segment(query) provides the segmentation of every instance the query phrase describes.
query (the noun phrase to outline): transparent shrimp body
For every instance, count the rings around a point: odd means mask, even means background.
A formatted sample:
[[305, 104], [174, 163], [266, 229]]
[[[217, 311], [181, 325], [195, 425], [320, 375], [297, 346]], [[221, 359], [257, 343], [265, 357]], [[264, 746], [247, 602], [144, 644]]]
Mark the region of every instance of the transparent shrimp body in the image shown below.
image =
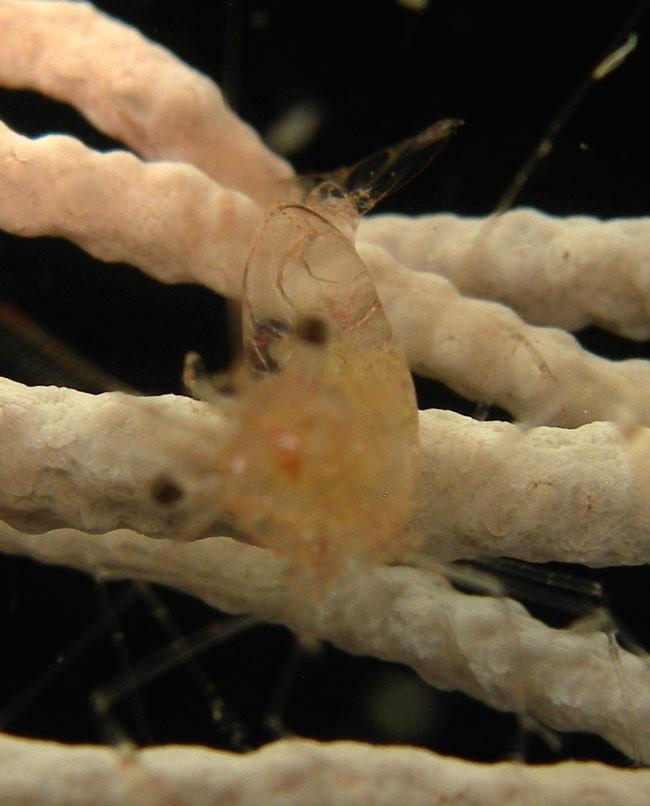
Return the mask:
[[347, 567], [393, 561], [408, 554], [412, 547], [402, 535], [410, 511], [419, 462], [416, 402], [411, 377], [380, 304], [367, 269], [354, 250], [351, 238], [356, 212], [344, 194], [331, 193], [329, 186], [318, 186], [303, 204], [279, 204], [271, 209], [255, 241], [245, 274], [243, 320], [245, 358], [249, 379], [244, 381], [235, 425], [224, 459], [222, 504], [232, 521], [254, 542], [280, 552], [327, 584]]

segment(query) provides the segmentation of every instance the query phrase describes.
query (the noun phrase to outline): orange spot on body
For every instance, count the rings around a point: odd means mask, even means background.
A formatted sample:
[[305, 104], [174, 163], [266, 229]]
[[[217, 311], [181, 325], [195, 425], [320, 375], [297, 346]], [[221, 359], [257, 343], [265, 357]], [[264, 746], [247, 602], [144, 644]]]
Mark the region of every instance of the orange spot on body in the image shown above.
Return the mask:
[[282, 428], [273, 429], [271, 436], [271, 448], [275, 458], [278, 469], [291, 481], [295, 481], [299, 478], [303, 463], [301, 442], [295, 433]]

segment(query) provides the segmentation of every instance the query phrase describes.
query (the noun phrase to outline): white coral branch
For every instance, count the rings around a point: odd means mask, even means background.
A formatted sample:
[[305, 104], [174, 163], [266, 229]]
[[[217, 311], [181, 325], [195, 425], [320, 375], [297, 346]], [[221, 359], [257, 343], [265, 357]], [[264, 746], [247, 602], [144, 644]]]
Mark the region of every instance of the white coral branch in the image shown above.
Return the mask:
[[632, 424], [650, 425], [650, 362], [643, 360], [610, 361], [584, 350], [571, 334], [559, 329], [527, 325], [513, 310], [497, 303], [462, 296], [449, 280], [433, 273], [416, 272], [400, 264], [380, 247], [361, 242], [356, 246], [370, 270], [387, 315], [413, 371], [441, 381], [468, 399], [500, 406], [527, 424], [572, 427], [598, 420], [610, 420], [625, 426]]
[[499, 709], [528, 714], [554, 729], [595, 732], [632, 757], [650, 762], [650, 738], [646, 727], [650, 718], [650, 667], [645, 660], [621, 650], [615, 660], [606, 634], [551, 629], [529, 615], [522, 606], [512, 600], [467, 595], [453, 589], [436, 571], [402, 567], [378, 567], [349, 574], [321, 598], [308, 594], [311, 584], [301, 569], [293, 568], [272, 552], [225, 538], [207, 538], [189, 543], [149, 538], [124, 530], [93, 536], [71, 529], [56, 530], [46, 536], [21, 534], [7, 527], [0, 532], [0, 550], [27, 555], [44, 562], [63, 564], [109, 578], [143, 579], [181, 589], [228, 613], [249, 613], [270, 622], [284, 624], [299, 633], [329, 641], [350, 652], [403, 663], [412, 667], [428, 682], [440, 688], [463, 691]]
[[[650, 433], [639, 428], [628, 438], [612, 423], [597, 422], [572, 430], [544, 427], [525, 431], [505, 422], [480, 422], [449, 411], [431, 410], [420, 412], [420, 439], [424, 457], [422, 474], [410, 529], [424, 540], [421, 550], [441, 561], [503, 555], [536, 562], [579, 562], [594, 566], [650, 563], [650, 501], [646, 468], [650, 460]], [[123, 526], [154, 536], [178, 537], [192, 530], [193, 520], [209, 498], [214, 518], [204, 528], [223, 515], [218, 508], [216, 472], [229, 426], [228, 418], [214, 406], [171, 395], [157, 398], [132, 398], [116, 392], [96, 396], [60, 387], [30, 387], [0, 378], [0, 516], [14, 526], [29, 531], [42, 531], [66, 525], [98, 533]], [[152, 495], [152, 486], [161, 475], [177, 481], [185, 497], [172, 507], [161, 506]]]
[[[192, 167], [175, 163], [144, 163], [126, 152], [98, 153], [67, 137], [53, 136], [32, 140], [20, 136], [0, 124], [0, 164], [5, 180], [0, 191], [0, 227], [20, 235], [57, 235], [69, 238], [100, 259], [126, 261], [164, 282], [196, 281], [227, 295], [239, 297], [250, 242], [261, 215], [259, 207], [241, 194], [223, 188]], [[528, 326], [511, 310], [495, 303], [463, 297], [449, 281], [437, 275], [416, 272], [400, 265], [382, 249], [360, 243], [360, 252], [372, 273], [383, 305], [413, 369], [442, 381], [470, 399], [499, 405], [528, 423], [573, 426], [596, 420], [650, 424], [650, 364], [639, 360], [614, 362], [589, 354], [565, 331]], [[422, 329], [422, 321], [433, 323]]]
[[181, 802], [190, 806], [219, 806], [232, 803], [277, 805], [291, 803], [323, 804], [342, 803], [358, 806], [372, 803], [378, 806], [419, 806], [451, 803], [484, 806], [506, 802], [521, 803], [552, 802], [560, 806], [591, 802], [606, 803], [612, 806], [644, 806], [650, 798], [650, 772], [612, 769], [598, 763], [582, 764], [569, 762], [556, 766], [531, 767], [507, 762], [490, 766], [450, 759], [427, 751], [396, 747], [372, 747], [350, 742], [325, 744], [304, 740], [284, 740], [245, 755], [194, 747], [158, 747], [135, 751], [83, 746], [72, 747], [50, 742], [34, 742], [0, 735], [0, 758], [7, 801], [31, 806], [47, 802], [53, 806], [90, 806], [99, 802], [107, 806], [154, 801], [162, 806]]
[[168, 162], [146, 163], [124, 150], [103, 154], [88, 148], [72, 137], [51, 135], [33, 140], [17, 134], [0, 122], [0, 228], [20, 236], [54, 235], [67, 238], [101, 260], [128, 262], [162, 282], [200, 282], [214, 290], [233, 296], [241, 294], [241, 280], [252, 233], [261, 220], [261, 209], [245, 195], [221, 186], [189, 164]]
[[2, 34], [0, 53], [0, 84], [6, 87], [35, 89], [78, 108], [98, 129], [120, 141], [148, 160], [172, 160], [192, 164], [225, 186], [242, 192], [263, 203], [270, 203], [277, 197], [277, 184], [293, 175], [290, 166], [266, 148], [255, 131], [241, 120], [228, 108], [218, 87], [207, 77], [187, 66], [166, 49], [149, 41], [134, 28], [102, 14], [87, 2], [41, 2], [37, 0], [1, 0], [0, 5], [0, 27]]
[[500, 302], [514, 309], [528, 322], [575, 331], [593, 324], [632, 339], [644, 340], [650, 338], [650, 262], [647, 255], [650, 242], [650, 223], [647, 218], [603, 220], [587, 216], [554, 217], [532, 209], [519, 209], [485, 219], [442, 214], [411, 217], [400, 215], [380, 215], [367, 217], [360, 223], [358, 240], [381, 246], [399, 262], [416, 271], [431, 272], [448, 278], [462, 294]]

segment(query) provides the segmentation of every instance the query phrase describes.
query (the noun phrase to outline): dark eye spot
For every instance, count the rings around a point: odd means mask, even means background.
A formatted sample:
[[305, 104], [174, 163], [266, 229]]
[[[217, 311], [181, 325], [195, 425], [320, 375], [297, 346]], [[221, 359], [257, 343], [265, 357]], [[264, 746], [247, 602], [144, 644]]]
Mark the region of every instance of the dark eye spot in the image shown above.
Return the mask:
[[159, 476], [151, 483], [151, 494], [153, 499], [160, 504], [165, 506], [173, 504], [179, 501], [183, 496], [183, 491], [178, 484], [168, 477], [164, 476]]
[[306, 316], [299, 320], [296, 326], [296, 336], [304, 342], [317, 346], [323, 346], [327, 341], [329, 336], [327, 323], [323, 319], [313, 316]]

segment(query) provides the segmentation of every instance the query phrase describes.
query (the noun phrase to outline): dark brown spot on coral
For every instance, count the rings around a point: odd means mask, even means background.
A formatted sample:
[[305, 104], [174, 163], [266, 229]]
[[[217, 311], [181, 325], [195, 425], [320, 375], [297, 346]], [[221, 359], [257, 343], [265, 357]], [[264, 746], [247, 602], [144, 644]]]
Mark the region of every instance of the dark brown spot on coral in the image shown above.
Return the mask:
[[183, 496], [183, 491], [179, 485], [171, 479], [165, 476], [159, 476], [152, 482], [151, 489], [151, 494], [154, 500], [161, 504], [166, 506], [171, 505], [179, 501]]

